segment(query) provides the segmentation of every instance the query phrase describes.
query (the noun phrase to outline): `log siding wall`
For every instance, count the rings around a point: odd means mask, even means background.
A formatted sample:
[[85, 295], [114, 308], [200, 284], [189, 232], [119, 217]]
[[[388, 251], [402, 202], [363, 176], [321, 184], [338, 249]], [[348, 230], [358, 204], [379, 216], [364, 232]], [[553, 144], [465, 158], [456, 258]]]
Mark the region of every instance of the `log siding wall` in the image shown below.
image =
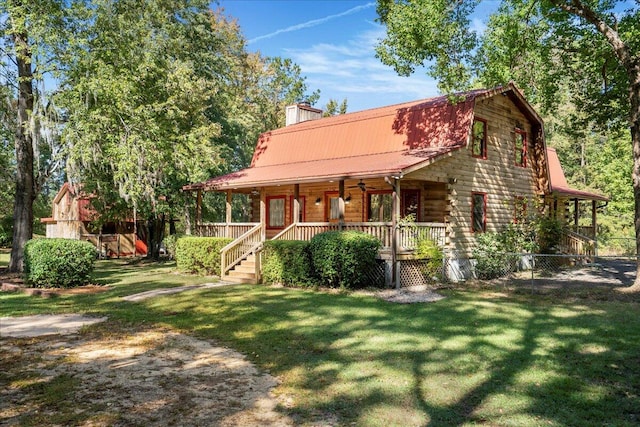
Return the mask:
[[[507, 96], [495, 96], [477, 102], [474, 114], [487, 122], [487, 152], [486, 159], [478, 158], [472, 155], [470, 143], [466, 148], [455, 152], [418, 171], [409, 174], [404, 178], [426, 180], [446, 183], [449, 203], [449, 214], [445, 219], [449, 228], [450, 248], [458, 256], [470, 256], [476, 237], [472, 230], [472, 193], [486, 193], [486, 232], [498, 232], [514, 220], [514, 198], [521, 197], [532, 207], [537, 196], [536, 185], [536, 174], [533, 167], [535, 163], [531, 157], [537, 150], [533, 150], [531, 146], [533, 139], [531, 122]], [[514, 160], [514, 149], [516, 128], [527, 131], [527, 167], [516, 166]]]

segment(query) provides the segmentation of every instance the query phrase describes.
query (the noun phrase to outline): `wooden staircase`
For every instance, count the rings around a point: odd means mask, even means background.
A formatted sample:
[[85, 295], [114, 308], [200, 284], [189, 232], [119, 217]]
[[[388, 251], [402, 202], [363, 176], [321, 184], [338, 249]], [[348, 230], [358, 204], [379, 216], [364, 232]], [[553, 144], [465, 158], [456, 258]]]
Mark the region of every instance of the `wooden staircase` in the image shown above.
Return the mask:
[[260, 258], [255, 258], [262, 246], [262, 225], [258, 224], [252, 228], [241, 236], [221, 249], [221, 280], [236, 283], [256, 284], [260, 281], [259, 272], [260, 268], [259, 263]]
[[562, 234], [559, 246], [560, 252], [564, 254], [586, 256], [592, 256], [597, 255], [597, 244], [596, 240], [588, 236], [585, 236], [570, 230], [565, 229]]
[[233, 268], [224, 275], [222, 281], [245, 284], [257, 284], [256, 267], [256, 254], [250, 254]]

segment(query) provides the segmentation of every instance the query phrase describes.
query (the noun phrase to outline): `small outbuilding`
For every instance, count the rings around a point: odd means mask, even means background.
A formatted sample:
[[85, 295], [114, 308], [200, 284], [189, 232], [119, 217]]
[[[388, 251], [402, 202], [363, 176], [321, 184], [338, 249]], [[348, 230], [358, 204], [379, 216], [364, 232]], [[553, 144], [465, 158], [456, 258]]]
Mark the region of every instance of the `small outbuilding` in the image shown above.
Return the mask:
[[46, 226], [46, 238], [64, 238], [88, 241], [95, 245], [97, 250], [102, 257], [141, 256], [147, 254], [147, 243], [137, 235], [136, 223], [132, 220], [128, 219], [116, 222], [112, 221], [100, 223], [100, 216], [93, 208], [91, 204], [91, 195], [86, 194], [80, 189], [66, 182], [53, 199], [52, 208], [52, 216], [41, 220]]

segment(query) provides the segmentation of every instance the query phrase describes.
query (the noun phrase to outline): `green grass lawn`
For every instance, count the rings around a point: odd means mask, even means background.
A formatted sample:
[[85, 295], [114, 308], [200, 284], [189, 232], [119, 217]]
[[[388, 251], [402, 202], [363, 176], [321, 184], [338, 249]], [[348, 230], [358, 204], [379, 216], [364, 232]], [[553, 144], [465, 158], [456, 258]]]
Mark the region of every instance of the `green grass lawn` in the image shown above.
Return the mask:
[[115, 287], [106, 293], [45, 299], [17, 294], [0, 294], [0, 316], [53, 312], [83, 312], [109, 316], [113, 331], [141, 323], [168, 326], [205, 339], [212, 339], [245, 353], [254, 363], [282, 380], [276, 392], [292, 398], [292, 406], [283, 410], [303, 424], [313, 425], [331, 414], [339, 425], [384, 426], [440, 426], [445, 425], [550, 426], [634, 426], [640, 424], [640, 304], [633, 302], [554, 299], [535, 296], [459, 290], [447, 291], [447, 298], [436, 303], [401, 305], [385, 302], [369, 296], [260, 286], [238, 286], [192, 291], [135, 303], [124, 302], [119, 297], [153, 288], [206, 282], [211, 280], [174, 274], [172, 263], [128, 265], [123, 261], [101, 261], [98, 265], [98, 279]]

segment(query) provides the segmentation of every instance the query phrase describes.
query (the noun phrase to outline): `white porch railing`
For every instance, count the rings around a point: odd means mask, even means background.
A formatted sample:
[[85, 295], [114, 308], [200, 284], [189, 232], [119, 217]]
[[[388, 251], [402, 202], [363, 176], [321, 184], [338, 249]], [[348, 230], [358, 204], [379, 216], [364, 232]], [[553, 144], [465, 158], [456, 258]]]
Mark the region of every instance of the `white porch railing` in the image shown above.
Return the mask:
[[[443, 223], [416, 223], [409, 226], [399, 226], [398, 246], [404, 250], [414, 250], [418, 238], [427, 236], [434, 240], [439, 246], [444, 246], [446, 242], [446, 225]], [[273, 237], [273, 240], [309, 240], [317, 234], [327, 231], [340, 229], [339, 224], [335, 223], [322, 222], [314, 223], [305, 222], [292, 224], [277, 235]], [[386, 250], [390, 249], [392, 244], [392, 223], [388, 222], [349, 222], [342, 225], [342, 230], [351, 230], [360, 231], [374, 236], [380, 240], [382, 245], [381, 249]]]
[[562, 234], [560, 242], [560, 250], [565, 253], [578, 255], [589, 256], [595, 255], [596, 241], [589, 237], [565, 229]]
[[442, 223], [426, 222], [421, 222], [413, 224], [400, 226], [399, 241], [399, 247], [408, 250], [416, 249], [416, 245], [418, 240], [426, 237], [435, 242], [438, 246], [443, 247], [446, 245], [446, 224]]
[[262, 224], [258, 224], [221, 249], [221, 273], [224, 278], [227, 272], [244, 259], [248, 254], [257, 250], [262, 243]]
[[234, 239], [238, 238], [260, 223], [204, 223], [196, 225], [196, 235], [202, 237], [229, 237]]

